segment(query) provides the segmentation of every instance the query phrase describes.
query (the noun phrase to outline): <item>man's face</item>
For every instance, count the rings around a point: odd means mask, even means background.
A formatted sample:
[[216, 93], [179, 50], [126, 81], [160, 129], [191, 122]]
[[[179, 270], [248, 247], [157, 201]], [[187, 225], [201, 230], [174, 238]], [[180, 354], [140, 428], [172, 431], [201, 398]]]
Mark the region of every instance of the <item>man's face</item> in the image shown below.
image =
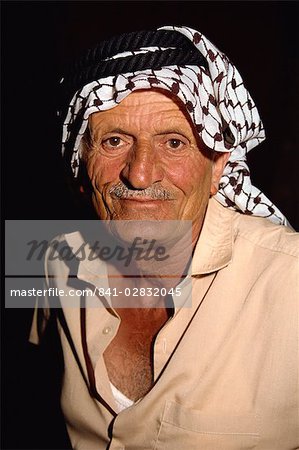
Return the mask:
[[226, 155], [219, 157], [215, 161], [200, 149], [191, 125], [181, 107], [167, 95], [158, 91], [144, 90], [134, 92], [127, 97], [116, 107], [110, 110], [92, 114], [89, 120], [89, 125], [92, 143], [86, 157], [87, 170], [93, 189], [93, 203], [99, 217], [105, 220], [191, 220], [194, 230], [200, 231], [210, 193], [215, 193]]

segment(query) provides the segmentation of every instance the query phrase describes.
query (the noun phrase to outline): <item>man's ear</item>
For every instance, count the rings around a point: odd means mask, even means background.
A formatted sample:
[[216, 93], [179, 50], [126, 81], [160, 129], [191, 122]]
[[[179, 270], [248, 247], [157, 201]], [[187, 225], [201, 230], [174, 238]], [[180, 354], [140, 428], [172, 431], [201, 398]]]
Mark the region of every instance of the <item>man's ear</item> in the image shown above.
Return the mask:
[[224, 170], [224, 168], [230, 155], [230, 152], [215, 152], [213, 158], [212, 175], [210, 192], [211, 196], [215, 195], [217, 193], [219, 185], [219, 182]]

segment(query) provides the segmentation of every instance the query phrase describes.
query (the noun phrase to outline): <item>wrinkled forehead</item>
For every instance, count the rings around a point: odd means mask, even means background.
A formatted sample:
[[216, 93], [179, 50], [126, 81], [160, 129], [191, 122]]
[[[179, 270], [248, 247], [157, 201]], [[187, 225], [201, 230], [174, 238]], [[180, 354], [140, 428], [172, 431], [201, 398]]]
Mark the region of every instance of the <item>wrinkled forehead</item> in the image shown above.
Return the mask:
[[114, 104], [116, 106], [106, 111], [112, 114], [122, 111], [123, 112], [127, 110], [129, 114], [132, 111], [140, 111], [141, 114], [146, 108], [150, 107], [157, 110], [166, 111], [179, 111], [186, 114], [186, 108], [182, 101], [176, 96], [170, 92], [164, 89], [154, 88], [149, 88], [147, 89], [140, 89], [130, 92], [126, 97], [122, 98], [118, 104]]
[[91, 113], [88, 119], [90, 129], [108, 124], [117, 126], [118, 123], [131, 124], [143, 124], [143, 126], [151, 125], [160, 128], [178, 124], [186, 128], [190, 128], [195, 132], [194, 126], [184, 104], [178, 97], [163, 89], [141, 89], [132, 92], [113, 108], [105, 111]]

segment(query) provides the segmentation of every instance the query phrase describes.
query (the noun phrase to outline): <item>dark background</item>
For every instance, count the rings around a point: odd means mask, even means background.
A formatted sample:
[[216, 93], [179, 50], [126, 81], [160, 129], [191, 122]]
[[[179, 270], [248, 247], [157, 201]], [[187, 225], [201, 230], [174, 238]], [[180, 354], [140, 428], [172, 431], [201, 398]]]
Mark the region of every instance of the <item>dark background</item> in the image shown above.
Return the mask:
[[[232, 59], [236, 65], [257, 105], [266, 129], [267, 140], [249, 154], [249, 161], [253, 182], [281, 209], [295, 229], [299, 229], [298, 169], [298, 113], [299, 95], [298, 82], [299, 2], [248, 1], [184, 1], [48, 2], [44, 1], [22, 2], [6, 1], [1, 4], [2, 37], [2, 203], [6, 219], [68, 219], [81, 217], [67, 192], [60, 160], [59, 131], [56, 118], [57, 84], [68, 64], [85, 49], [114, 34], [141, 29], [149, 29], [168, 24], [186, 25], [201, 31]], [[8, 310], [2, 313], [4, 336], [2, 340], [3, 376], [2, 404], [3, 420], [1, 448], [13, 449], [32, 448], [68, 448], [68, 443], [58, 408], [59, 355], [49, 337], [50, 344], [46, 344], [50, 357], [26, 343], [32, 311], [26, 310]]]

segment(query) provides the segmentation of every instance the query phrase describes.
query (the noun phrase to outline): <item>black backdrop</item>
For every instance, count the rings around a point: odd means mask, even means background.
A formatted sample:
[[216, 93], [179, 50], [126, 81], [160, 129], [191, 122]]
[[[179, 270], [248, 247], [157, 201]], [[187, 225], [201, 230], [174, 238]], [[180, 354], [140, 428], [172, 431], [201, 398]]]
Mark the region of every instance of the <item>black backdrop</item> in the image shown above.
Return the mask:
[[[298, 82], [299, 2], [248, 1], [133, 1], [89, 2], [3, 1], [2, 6], [2, 151], [3, 210], [7, 219], [67, 219], [79, 217], [67, 193], [60, 162], [59, 135], [56, 119], [56, 101], [57, 83], [68, 63], [85, 49], [100, 40], [116, 33], [151, 28], [168, 24], [187, 25], [199, 30], [205, 34], [234, 61], [258, 107], [266, 128], [267, 140], [248, 155], [253, 181], [285, 214], [295, 229], [299, 229], [298, 168], [298, 105], [299, 95]], [[4, 370], [3, 383], [3, 448], [67, 448], [68, 444], [57, 408], [56, 388], [58, 375], [49, 362], [25, 342], [32, 312], [27, 310], [2, 312], [2, 321], [4, 333], [2, 357]]]

